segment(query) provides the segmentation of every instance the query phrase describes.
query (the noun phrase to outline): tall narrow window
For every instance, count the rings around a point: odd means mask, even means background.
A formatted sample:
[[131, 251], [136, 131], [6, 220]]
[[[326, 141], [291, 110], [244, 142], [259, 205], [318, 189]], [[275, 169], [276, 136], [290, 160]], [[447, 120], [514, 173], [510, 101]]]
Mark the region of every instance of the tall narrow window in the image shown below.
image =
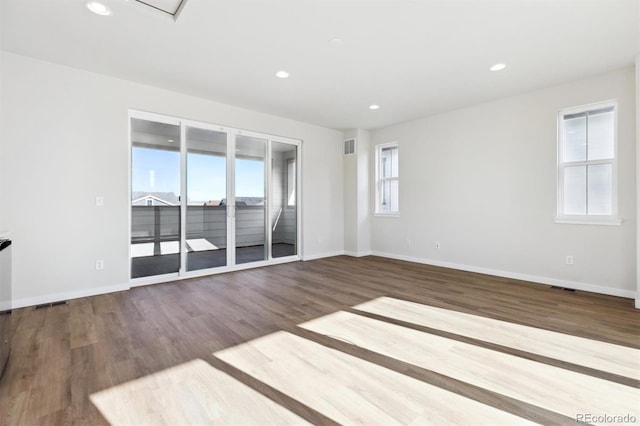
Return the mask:
[[558, 164], [558, 217], [556, 222], [618, 224], [616, 197], [616, 102], [606, 102], [561, 111], [559, 117]]
[[378, 145], [376, 148], [376, 214], [387, 215], [395, 215], [399, 214], [399, 165], [398, 157], [399, 149], [397, 143]]
[[296, 192], [296, 163], [294, 158], [287, 160], [287, 206], [291, 207], [296, 205], [296, 198], [295, 200]]

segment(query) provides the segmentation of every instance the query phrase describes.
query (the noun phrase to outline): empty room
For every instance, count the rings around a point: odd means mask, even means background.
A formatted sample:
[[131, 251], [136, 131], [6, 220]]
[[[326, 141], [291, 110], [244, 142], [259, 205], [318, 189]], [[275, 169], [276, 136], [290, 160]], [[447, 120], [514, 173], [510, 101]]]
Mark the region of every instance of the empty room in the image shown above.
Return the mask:
[[0, 425], [409, 425], [640, 424], [640, 172], [640, 1], [629, 0], [0, 0]]

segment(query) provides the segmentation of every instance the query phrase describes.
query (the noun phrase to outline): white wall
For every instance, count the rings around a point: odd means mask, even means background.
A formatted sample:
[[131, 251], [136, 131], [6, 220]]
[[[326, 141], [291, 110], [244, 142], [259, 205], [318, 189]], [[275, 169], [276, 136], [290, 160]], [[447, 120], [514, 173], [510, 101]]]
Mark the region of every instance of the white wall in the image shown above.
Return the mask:
[[357, 136], [358, 143], [357, 158], [357, 227], [358, 231], [357, 238], [357, 254], [362, 255], [371, 254], [371, 213], [373, 205], [371, 201], [371, 192], [373, 189], [371, 186], [371, 160], [372, 156], [370, 148], [370, 132], [362, 129], [357, 129]]
[[[351, 255], [356, 255], [358, 249], [357, 245], [358, 231], [357, 223], [358, 205], [357, 190], [358, 164], [356, 155], [343, 155], [342, 159], [343, 167], [343, 188], [344, 226], [344, 251]], [[343, 139], [345, 140], [353, 138], [357, 138], [357, 129], [351, 129], [344, 132]], [[360, 143], [356, 139], [356, 144]], [[342, 153], [344, 148], [342, 146]]]
[[[3, 72], [3, 65], [2, 56], [0, 53], [0, 169], [2, 166], [2, 162], [4, 158], [3, 149], [3, 141], [4, 137], [3, 132], [3, 118], [4, 114], [2, 109], [3, 99], [3, 80], [2, 76]], [[2, 174], [0, 171], [0, 233], [6, 230], [5, 224], [4, 213], [1, 202], [2, 198]], [[0, 22], [0, 46], [2, 45], [1, 28], [1, 19]]]
[[[302, 252], [305, 259], [343, 252], [343, 246], [341, 132], [230, 106], [84, 71], [3, 52], [2, 67], [4, 130], [2, 134], [2, 166], [0, 174], [0, 204], [4, 213], [4, 226], [11, 231], [14, 242], [14, 295], [19, 306], [128, 287], [129, 278], [128, 239], [128, 107], [303, 140], [302, 176], [303, 242]], [[96, 272], [94, 261], [99, 258], [104, 259], [106, 269]], [[94, 207], [97, 194], [105, 197], [105, 207]]]
[[[636, 286], [635, 88], [633, 68], [627, 68], [600, 76], [372, 131], [372, 145], [396, 141], [400, 144], [400, 218], [374, 217], [372, 221], [372, 248], [375, 253], [396, 257], [597, 291], [634, 298]], [[625, 220], [621, 226], [595, 226], [555, 224], [556, 202], [556, 121], [560, 109], [614, 98], [618, 99], [619, 111], [619, 214]], [[567, 254], [575, 257], [575, 265], [565, 264]], [[435, 249], [435, 241], [441, 242], [441, 249]]]
[[[636, 198], [636, 218], [639, 223], [640, 221], [640, 171], [638, 168], [640, 165], [640, 52], [636, 56], [635, 66], [636, 84], [636, 90], [635, 94], [636, 98]], [[635, 307], [640, 310], [640, 226], [636, 226], [636, 290]], [[639, 28], [639, 37], [638, 46], [640, 49], [640, 25]]]
[[344, 139], [356, 138], [356, 155], [343, 156], [344, 177], [344, 246], [345, 254], [356, 256], [363, 256], [371, 254], [370, 240], [371, 236], [370, 223], [370, 213], [371, 209], [370, 200], [370, 133], [362, 129], [351, 129], [344, 132]]

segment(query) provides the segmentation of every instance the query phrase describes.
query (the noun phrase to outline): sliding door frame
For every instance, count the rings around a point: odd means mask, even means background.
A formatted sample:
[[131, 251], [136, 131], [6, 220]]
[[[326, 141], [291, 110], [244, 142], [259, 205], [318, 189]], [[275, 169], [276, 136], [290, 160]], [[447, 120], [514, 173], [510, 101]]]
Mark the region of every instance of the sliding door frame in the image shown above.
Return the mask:
[[[131, 287], [153, 284], [181, 279], [208, 275], [302, 260], [302, 201], [303, 197], [302, 184], [302, 144], [301, 140], [250, 131], [172, 116], [137, 110], [129, 108], [128, 113], [128, 220], [128, 240], [129, 278]], [[180, 267], [179, 272], [131, 279], [131, 260], [132, 214], [131, 205], [132, 183], [132, 149], [133, 145], [131, 123], [131, 119], [139, 119], [180, 126], [180, 240], [179, 247]], [[208, 269], [187, 271], [186, 233], [187, 217], [187, 148], [186, 131], [188, 127], [226, 133], [227, 139], [226, 171], [227, 210], [226, 214], [227, 234], [227, 265]], [[264, 173], [264, 202], [265, 206], [264, 223], [264, 239], [266, 260], [236, 264], [236, 204], [235, 183], [236, 139], [238, 135], [266, 139]], [[272, 142], [296, 146], [296, 195], [296, 254], [273, 259], [272, 246], [273, 239], [271, 226], [272, 190], [273, 180], [272, 175]]]

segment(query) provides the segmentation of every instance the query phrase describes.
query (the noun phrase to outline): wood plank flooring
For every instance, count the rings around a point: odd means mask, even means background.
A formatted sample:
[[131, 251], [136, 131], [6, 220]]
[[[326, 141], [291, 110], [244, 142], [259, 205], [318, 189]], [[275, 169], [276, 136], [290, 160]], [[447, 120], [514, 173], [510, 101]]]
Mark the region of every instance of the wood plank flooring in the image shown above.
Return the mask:
[[472, 338], [535, 354], [546, 356], [553, 359], [588, 367], [635, 379], [640, 381], [640, 352], [636, 349], [623, 346], [522, 325], [425, 305], [386, 297], [383, 297], [354, 307], [355, 310], [379, 315], [385, 318], [389, 318]]
[[[448, 338], [427, 333], [346, 312], [338, 312], [301, 325], [303, 328], [354, 344], [365, 349], [480, 387], [572, 418], [577, 413], [591, 413], [595, 415], [603, 415], [609, 413], [632, 413], [640, 417], [640, 389], [568, 370]], [[236, 351], [236, 347], [226, 351]], [[640, 349], [635, 356], [640, 357]]]
[[[316, 352], [333, 354], [351, 365], [368, 364], [405, 383], [447, 393], [505, 416], [517, 416], [520, 420], [548, 424], [575, 424], [575, 418], [562, 412], [470, 383], [464, 376], [452, 377], [429, 365], [379, 352], [362, 341], [360, 346], [300, 327], [304, 323], [341, 311], [439, 337], [489, 350], [581, 375], [595, 377], [638, 392], [639, 380], [619, 374], [623, 370], [599, 369], [597, 362], [584, 365], [554, 356], [552, 352], [537, 353], [529, 347], [515, 346], [431, 324], [410, 323], [409, 319], [386, 317], [383, 312], [365, 312], [354, 307], [382, 297], [386, 297], [574, 336], [640, 350], [640, 313], [634, 309], [632, 300], [580, 292], [567, 292], [536, 284], [374, 257], [354, 258], [343, 256], [307, 262], [299, 262], [133, 289], [129, 291], [73, 300], [67, 304], [38, 310], [27, 308], [13, 311], [13, 351], [4, 377], [0, 383], [0, 425], [108, 424], [107, 418], [117, 424], [116, 417], [105, 417], [91, 400], [124, 389], [135, 383], [165, 383], [184, 373], [200, 384], [200, 396], [208, 395], [206, 375], [223, 376], [220, 382], [237, 383], [236, 395], [249, 394], [264, 402], [266, 408], [257, 415], [267, 417], [285, 407], [287, 420], [318, 424], [357, 423], [357, 419], [341, 416], [315, 405], [310, 395], [297, 394], [270, 376], [256, 377], [256, 370], [217, 356], [254, 343], [255, 339], [286, 335], [286, 342], [300, 348], [319, 348]], [[200, 417], [200, 408], [193, 408], [193, 422], [226, 424], [253, 423], [232, 410], [235, 417]], [[154, 423], [160, 418], [150, 412], [149, 417], [138, 417], [127, 424]], [[154, 384], [158, 401], [167, 401], [168, 394]], [[415, 424], [435, 423], [437, 417], [417, 417]], [[261, 423], [282, 423], [275, 414]], [[404, 403], [415, 407], [418, 403], [407, 397]], [[450, 413], [449, 422], [457, 423], [455, 413]], [[409, 417], [395, 416], [399, 424]], [[194, 365], [203, 372], [189, 373]], [[206, 396], [213, 406], [217, 397]], [[402, 412], [402, 398], [395, 405]], [[313, 363], [313, 354], [308, 354], [309, 363]]]

